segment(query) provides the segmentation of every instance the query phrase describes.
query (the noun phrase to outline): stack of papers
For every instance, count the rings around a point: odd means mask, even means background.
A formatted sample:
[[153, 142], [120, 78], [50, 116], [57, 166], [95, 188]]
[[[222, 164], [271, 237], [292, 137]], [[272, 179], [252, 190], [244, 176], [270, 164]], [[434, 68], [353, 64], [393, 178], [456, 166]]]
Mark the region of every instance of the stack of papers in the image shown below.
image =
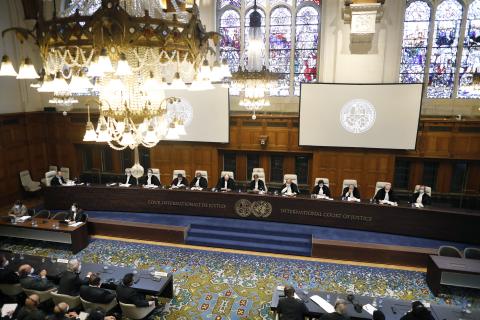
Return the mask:
[[1, 317], [3, 318], [9, 316], [11, 316], [17, 307], [17, 304], [4, 304], [1, 310]]
[[79, 226], [84, 222], [76, 222], [74, 223], [69, 223], [68, 225], [71, 227], [75, 227]]
[[87, 319], [87, 318], [89, 314], [85, 312], [82, 311], [82, 313], [81, 311], [78, 317], [80, 320], [84, 320]]
[[371, 315], [373, 315], [373, 312], [377, 310], [377, 309], [370, 304], [367, 304], [363, 306], [363, 309], [368, 313]]
[[31, 216], [24, 216], [16, 218], [16, 221], [19, 222], [24, 222], [31, 218]]
[[58, 260], [57, 258], [57, 263], [66, 263], [64, 264], [68, 263], [68, 259], [63, 259], [59, 258]]
[[132, 184], [127, 184], [119, 183], [119, 187], [130, 187], [131, 185]]
[[153, 184], [149, 184], [151, 185], [143, 185], [143, 188], [153, 189], [158, 188], [158, 186]]
[[114, 186], [118, 185], [116, 184], [118, 183], [107, 183], [106, 185], [109, 187]]
[[321, 297], [317, 295], [315, 295], [310, 297], [310, 299], [318, 305], [327, 313], [331, 313], [335, 311], [334, 307], [331, 304]]
[[166, 272], [156, 271], [154, 273], [154, 277], [158, 278], [162, 277], [166, 277], [168, 274]]

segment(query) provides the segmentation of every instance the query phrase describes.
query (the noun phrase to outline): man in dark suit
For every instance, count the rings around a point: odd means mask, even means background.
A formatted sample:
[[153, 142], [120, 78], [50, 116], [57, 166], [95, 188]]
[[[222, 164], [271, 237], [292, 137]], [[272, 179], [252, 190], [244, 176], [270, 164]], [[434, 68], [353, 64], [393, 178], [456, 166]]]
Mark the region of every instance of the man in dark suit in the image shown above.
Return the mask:
[[419, 188], [418, 192], [414, 193], [410, 202], [420, 207], [423, 207], [427, 205], [431, 205], [432, 201], [431, 202], [431, 198], [425, 191], [425, 186], [421, 185]]
[[279, 320], [305, 320], [305, 315], [309, 312], [305, 304], [302, 300], [299, 300], [294, 297], [295, 291], [292, 286], [286, 286], [284, 289], [285, 298], [280, 298], [278, 303], [277, 312], [279, 315]]
[[4, 255], [0, 255], [0, 284], [14, 284], [19, 283], [19, 277], [17, 273], [9, 268], [8, 269], [9, 261]]
[[342, 194], [342, 200], [348, 200], [352, 201], [352, 200], [356, 201], [360, 201], [360, 194], [358, 188], [352, 184], [350, 184], [350, 185], [344, 188]]
[[66, 220], [72, 222], [86, 222], [88, 217], [87, 214], [84, 213], [83, 209], [79, 208], [77, 203], [73, 203], [70, 210]]
[[392, 188], [391, 187], [391, 183], [386, 183], [384, 187], [378, 190], [374, 197], [374, 201], [377, 203], [383, 204], [396, 203], [397, 201], [396, 197]]
[[63, 177], [63, 173], [61, 171], [57, 171], [57, 172], [56, 176], [51, 179], [50, 185], [53, 186], [60, 186], [66, 184], [66, 182], [64, 178]]
[[312, 191], [312, 194], [315, 195], [330, 197], [330, 191], [329, 187], [325, 185], [323, 180], [320, 179], [317, 184]]
[[298, 188], [297, 184], [294, 183], [291, 178], [288, 178], [282, 186], [281, 191], [282, 194], [284, 195], [291, 196], [295, 196], [295, 195], [300, 193]]
[[137, 181], [135, 177], [133, 177], [131, 173], [131, 169], [127, 168], [126, 170], [125, 168], [125, 178], [119, 183], [133, 185], [137, 185]]
[[400, 320], [433, 320], [435, 319], [432, 315], [430, 311], [419, 301], [414, 301], [413, 303], [412, 301], [412, 306], [411, 310], [404, 315]]
[[34, 269], [30, 265], [26, 264], [19, 267], [19, 275], [21, 287], [25, 289], [29, 289], [39, 291], [46, 291], [51, 289], [55, 287], [53, 283], [47, 279], [47, 270], [41, 270], [38, 275], [34, 275]]
[[346, 301], [342, 299], [338, 299], [336, 302], [334, 307], [335, 311], [331, 313], [324, 314], [324, 315], [320, 317], [320, 320], [346, 320], [349, 318], [346, 316], [347, 310], [347, 303]]
[[192, 180], [190, 184], [190, 188], [193, 188], [198, 190], [205, 189], [208, 187], [208, 183], [206, 178], [202, 176], [201, 172], [197, 172], [195, 178], [193, 179]]
[[229, 176], [229, 174], [225, 174], [224, 176], [220, 178], [217, 184], [216, 189], [217, 189], [224, 192], [231, 191], [234, 189], [235, 189], [235, 183], [234, 179]]
[[82, 285], [80, 289], [80, 297], [84, 300], [94, 303], [103, 304], [109, 304], [117, 296], [112, 292], [106, 289], [100, 288], [101, 283], [101, 279], [98, 274], [91, 274], [88, 281], [88, 285]]
[[258, 174], [255, 173], [253, 176], [254, 179], [250, 182], [249, 187], [248, 189], [254, 192], [266, 191], [266, 189], [265, 184], [263, 180], [259, 178]]
[[153, 171], [152, 169], [148, 169], [147, 172], [147, 176], [144, 177], [142, 184], [145, 185], [152, 185], [161, 186], [161, 184], [157, 176], [153, 175]]
[[43, 311], [39, 310], [38, 307], [40, 303], [40, 299], [38, 295], [36, 294], [32, 294], [26, 298], [24, 306], [20, 309], [18, 313], [14, 318], [14, 319], [19, 320], [45, 320], [46, 315], [45, 315]]
[[134, 275], [131, 273], [129, 273], [124, 276], [122, 283], [118, 285], [116, 290], [118, 301], [122, 303], [129, 304], [133, 304], [137, 307], [147, 307], [155, 305], [154, 301], [148, 301], [144, 295], [139, 293], [136, 289], [132, 288], [134, 281]]
[[[79, 274], [80, 274], [81, 266], [80, 262], [76, 259], [70, 259], [67, 266], [67, 271], [63, 272], [60, 278], [59, 285], [58, 293], [67, 295], [72, 296], [79, 296], [80, 286], [88, 284], [88, 279], [80, 279]], [[91, 275], [89, 273], [87, 276]]]
[[174, 188], [186, 188], [188, 185], [188, 181], [184, 176], [183, 178], [183, 174], [179, 173], [175, 179], [171, 182], [171, 187]]
[[79, 315], [75, 312], [69, 311], [69, 306], [66, 302], [62, 302], [54, 306], [53, 312], [54, 313], [46, 318], [48, 320], [64, 320], [77, 319]]

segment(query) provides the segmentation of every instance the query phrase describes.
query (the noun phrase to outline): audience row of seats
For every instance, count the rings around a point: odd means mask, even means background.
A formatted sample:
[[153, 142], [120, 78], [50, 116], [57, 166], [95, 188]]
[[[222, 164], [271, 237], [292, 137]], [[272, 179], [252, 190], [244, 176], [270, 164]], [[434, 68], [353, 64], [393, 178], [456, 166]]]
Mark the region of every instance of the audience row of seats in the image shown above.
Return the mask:
[[459, 258], [472, 259], [480, 260], [480, 248], [476, 248], [470, 247], [464, 249], [463, 253], [457, 248], [453, 246], [446, 246], [448, 245], [439, 247], [438, 254], [439, 256], [443, 256]]

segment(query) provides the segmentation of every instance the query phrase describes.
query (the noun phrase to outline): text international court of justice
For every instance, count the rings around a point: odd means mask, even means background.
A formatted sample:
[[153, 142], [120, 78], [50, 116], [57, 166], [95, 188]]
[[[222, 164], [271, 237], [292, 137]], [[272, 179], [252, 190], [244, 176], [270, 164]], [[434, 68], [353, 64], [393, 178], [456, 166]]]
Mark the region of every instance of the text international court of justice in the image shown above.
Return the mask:
[[122, 319], [179, 320], [369, 320], [480, 320], [480, 0], [0, 0], [0, 320], [118, 320]]

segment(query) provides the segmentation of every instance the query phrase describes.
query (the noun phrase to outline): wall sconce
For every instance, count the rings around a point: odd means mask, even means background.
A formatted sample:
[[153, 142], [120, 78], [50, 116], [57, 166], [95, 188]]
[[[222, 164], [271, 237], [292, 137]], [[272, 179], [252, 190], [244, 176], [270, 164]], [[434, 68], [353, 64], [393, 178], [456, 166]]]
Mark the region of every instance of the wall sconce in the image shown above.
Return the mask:
[[268, 136], [266, 135], [260, 135], [259, 138], [259, 142], [261, 147], [266, 147], [266, 146], [268, 142]]

